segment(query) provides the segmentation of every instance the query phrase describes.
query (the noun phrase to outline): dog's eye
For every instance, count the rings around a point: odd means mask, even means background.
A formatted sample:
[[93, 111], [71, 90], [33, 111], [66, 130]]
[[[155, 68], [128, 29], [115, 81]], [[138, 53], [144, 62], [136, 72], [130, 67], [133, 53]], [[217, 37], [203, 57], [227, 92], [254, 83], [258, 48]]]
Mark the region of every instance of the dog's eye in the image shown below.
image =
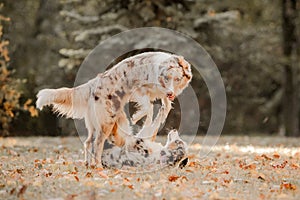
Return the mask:
[[179, 78], [175, 78], [175, 82], [178, 82], [182, 80]]
[[94, 96], [95, 101], [96, 101], [100, 98], [98, 96]]

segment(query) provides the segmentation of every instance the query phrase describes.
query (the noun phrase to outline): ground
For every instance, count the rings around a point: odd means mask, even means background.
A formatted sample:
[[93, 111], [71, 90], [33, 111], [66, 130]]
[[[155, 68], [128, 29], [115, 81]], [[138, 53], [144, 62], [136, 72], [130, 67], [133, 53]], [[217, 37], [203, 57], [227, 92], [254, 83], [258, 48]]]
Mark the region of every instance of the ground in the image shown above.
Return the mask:
[[[104, 199], [209, 199], [300, 199], [300, 151], [299, 138], [267, 137], [222, 136], [216, 145], [207, 156], [199, 158], [199, 151], [208, 153], [209, 147], [202, 144], [204, 137], [196, 137], [190, 146], [189, 153], [190, 162], [185, 169], [173, 168], [166, 168], [159, 171], [144, 173], [125, 172], [118, 170], [97, 168], [88, 170], [83, 164], [83, 146], [79, 138], [75, 137], [60, 138], [42, 137], [16, 138], [0, 138], [0, 199]], [[159, 137], [159, 141], [165, 141], [166, 137]]]

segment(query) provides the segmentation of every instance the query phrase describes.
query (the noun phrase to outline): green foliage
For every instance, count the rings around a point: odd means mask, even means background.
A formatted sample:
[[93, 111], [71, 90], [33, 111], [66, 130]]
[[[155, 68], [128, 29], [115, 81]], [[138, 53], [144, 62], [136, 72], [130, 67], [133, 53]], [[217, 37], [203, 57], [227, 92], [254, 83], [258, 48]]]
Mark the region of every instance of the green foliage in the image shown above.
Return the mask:
[[8, 135], [9, 131], [9, 125], [17, 114], [20, 109], [25, 110], [30, 112], [31, 116], [37, 116], [37, 110], [32, 106], [30, 106], [32, 100], [28, 99], [22, 107], [20, 104], [21, 92], [19, 89], [20, 84], [22, 84], [22, 80], [15, 78], [11, 76], [13, 72], [7, 69], [7, 67], [10, 61], [9, 53], [8, 49], [9, 41], [3, 38], [3, 21], [9, 22], [11, 18], [7, 18], [0, 15], [0, 120], [1, 124], [0, 129], [0, 135]]

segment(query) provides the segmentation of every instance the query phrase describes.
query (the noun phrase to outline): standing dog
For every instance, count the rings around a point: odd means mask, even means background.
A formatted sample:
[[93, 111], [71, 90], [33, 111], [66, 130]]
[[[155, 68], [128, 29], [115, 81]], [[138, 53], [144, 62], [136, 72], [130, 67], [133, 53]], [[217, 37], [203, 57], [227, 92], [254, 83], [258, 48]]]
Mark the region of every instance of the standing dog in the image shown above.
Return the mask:
[[[128, 135], [131, 132], [126, 115], [124, 111], [124, 106], [132, 99], [144, 98], [144, 104], [151, 104], [150, 100], [157, 99], [162, 99], [162, 108], [159, 112], [163, 112], [162, 122], [165, 120], [171, 108], [171, 101], [185, 89], [191, 80], [192, 76], [190, 64], [180, 56], [162, 52], [147, 52], [130, 57], [120, 62], [110, 69], [84, 84], [74, 88], [45, 89], [40, 91], [37, 95], [37, 107], [41, 109], [44, 105], [53, 105], [54, 110], [64, 116], [74, 118], [84, 118], [86, 126], [88, 130], [88, 137], [85, 143], [85, 157], [88, 165], [91, 161], [88, 157], [88, 151], [91, 147], [93, 135], [95, 133], [95, 140], [94, 163], [101, 165], [101, 157], [105, 140], [112, 136], [117, 146], [122, 146]], [[145, 109], [141, 109], [146, 115], [149, 110]], [[142, 94], [140, 98], [135, 93], [135, 91]], [[135, 120], [144, 115], [139, 114]]]

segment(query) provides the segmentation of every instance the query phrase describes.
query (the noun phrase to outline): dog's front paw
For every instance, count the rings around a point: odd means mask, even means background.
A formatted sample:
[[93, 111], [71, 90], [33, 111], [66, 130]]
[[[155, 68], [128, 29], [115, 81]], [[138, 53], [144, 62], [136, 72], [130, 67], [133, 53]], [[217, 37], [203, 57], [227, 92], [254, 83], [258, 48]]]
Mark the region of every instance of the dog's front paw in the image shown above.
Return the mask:
[[186, 167], [189, 161], [188, 157], [185, 158], [183, 158], [183, 159], [179, 161], [179, 163], [178, 167], [181, 169], [185, 167], [185, 165]]
[[91, 168], [103, 168], [101, 159], [96, 159], [94, 160], [96, 161], [91, 164]]
[[131, 118], [132, 124], [135, 125], [136, 124], [138, 120], [135, 119], [137, 118], [133, 115]]
[[134, 125], [143, 117], [138, 113], [134, 114], [133, 115], [131, 118], [132, 124]]

